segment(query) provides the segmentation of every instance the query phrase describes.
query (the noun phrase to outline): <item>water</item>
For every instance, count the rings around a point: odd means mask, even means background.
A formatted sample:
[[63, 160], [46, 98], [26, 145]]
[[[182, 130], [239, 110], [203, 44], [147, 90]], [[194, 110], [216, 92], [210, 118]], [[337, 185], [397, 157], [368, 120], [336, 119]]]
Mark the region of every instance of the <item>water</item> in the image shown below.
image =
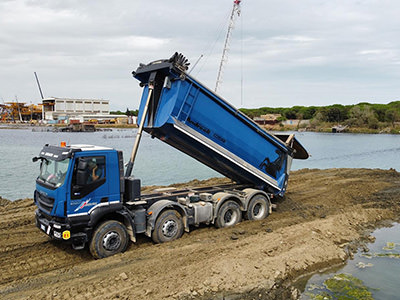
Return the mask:
[[373, 168], [388, 169], [393, 168], [400, 172], [400, 135], [378, 134], [346, 134], [314, 133], [307, 132], [303, 133], [295, 133], [296, 137], [309, 152], [312, 155], [310, 159], [304, 160], [294, 160], [294, 164], [292, 169], [311, 168], [317, 168], [321, 169], [332, 168]]
[[301, 298], [303, 300], [314, 298], [306, 295], [308, 293], [318, 294], [321, 291], [326, 291], [323, 287], [323, 283], [326, 279], [331, 278], [336, 274], [346, 273], [362, 280], [365, 286], [369, 287], [372, 293], [373, 299], [377, 300], [400, 299], [399, 291], [400, 257], [396, 258], [387, 256], [390, 252], [400, 256], [400, 224], [396, 224], [392, 227], [379, 229], [372, 234], [377, 240], [373, 243], [368, 245], [369, 252], [365, 253], [359, 251], [354, 257], [354, 259], [347, 262], [346, 266], [332, 273], [326, 274], [317, 274], [311, 277]]
[[[123, 151], [125, 162], [129, 159], [137, 129], [115, 130], [108, 132], [82, 133], [72, 133], [34, 132], [30, 129], [1, 129], [0, 134], [0, 196], [12, 200], [33, 196], [34, 187], [39, 168], [39, 163], [32, 163], [32, 157], [37, 156], [45, 143], [57, 145], [64, 140], [69, 144], [91, 144], [111, 147]], [[375, 168], [400, 170], [400, 135], [369, 135], [316, 133], [304, 132], [295, 135], [312, 156], [307, 160], [294, 160], [292, 170], [307, 168]], [[179, 151], [156, 139], [152, 139], [148, 134], [144, 133], [139, 149], [134, 170], [134, 175], [142, 180], [142, 185], [166, 185], [179, 182], [184, 182], [194, 179], [205, 179], [221, 175]]]

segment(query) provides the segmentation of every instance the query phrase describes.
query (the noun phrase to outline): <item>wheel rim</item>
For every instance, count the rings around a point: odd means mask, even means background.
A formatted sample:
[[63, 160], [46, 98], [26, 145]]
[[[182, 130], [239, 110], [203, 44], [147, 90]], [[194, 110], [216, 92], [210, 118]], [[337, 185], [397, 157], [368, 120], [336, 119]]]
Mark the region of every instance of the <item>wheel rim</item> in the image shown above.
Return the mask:
[[229, 226], [235, 224], [237, 219], [237, 213], [236, 211], [232, 209], [229, 209], [225, 212], [224, 217], [224, 221], [226, 226]]
[[170, 238], [176, 235], [178, 231], [178, 227], [176, 222], [173, 220], [168, 220], [163, 224], [162, 228], [162, 232], [164, 236]]
[[253, 208], [253, 214], [254, 218], [260, 218], [264, 215], [265, 211], [265, 207], [262, 203], [258, 202], [260, 203], [256, 203]]
[[119, 248], [121, 244], [121, 240], [119, 235], [117, 232], [113, 231], [111, 231], [106, 234], [103, 239], [103, 245], [104, 249], [109, 251], [113, 251]]

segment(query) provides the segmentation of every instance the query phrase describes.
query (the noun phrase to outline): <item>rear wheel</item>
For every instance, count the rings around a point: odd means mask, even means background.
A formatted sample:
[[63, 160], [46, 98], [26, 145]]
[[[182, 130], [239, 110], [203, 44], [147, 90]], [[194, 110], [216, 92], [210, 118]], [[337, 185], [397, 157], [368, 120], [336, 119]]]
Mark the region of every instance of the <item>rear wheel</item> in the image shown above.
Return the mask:
[[235, 201], [229, 200], [224, 203], [223, 203], [218, 212], [216, 220], [216, 225], [218, 228], [229, 227], [234, 225], [240, 222], [242, 217], [241, 211], [239, 206]]
[[246, 218], [249, 220], [261, 220], [265, 218], [269, 215], [269, 202], [267, 198], [263, 195], [259, 194], [259, 195], [254, 196], [251, 200], [249, 204], [248, 209], [246, 213]]
[[156, 243], [162, 243], [171, 241], [175, 240], [179, 238], [183, 235], [183, 223], [181, 215], [177, 211], [173, 210], [166, 210], [158, 217], [156, 222], [155, 227], [152, 233], [152, 240]]
[[117, 221], [112, 220], [110, 221], [106, 221], [100, 224], [96, 229], [94, 233], [90, 242], [89, 249], [93, 257], [97, 259], [107, 257], [125, 251], [127, 247], [129, 242], [127, 230], [123, 224]]

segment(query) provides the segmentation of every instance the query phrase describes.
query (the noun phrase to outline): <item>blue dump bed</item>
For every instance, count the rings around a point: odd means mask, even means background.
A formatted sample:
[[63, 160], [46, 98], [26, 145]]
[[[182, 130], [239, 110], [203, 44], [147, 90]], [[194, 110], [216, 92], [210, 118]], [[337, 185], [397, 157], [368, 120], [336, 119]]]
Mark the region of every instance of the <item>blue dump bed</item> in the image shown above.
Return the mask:
[[187, 61], [181, 54], [176, 54], [168, 60], [160, 60], [145, 65], [141, 64], [133, 74], [144, 88], [139, 110], [138, 124], [142, 118], [149, 91], [149, 86], [154, 87], [150, 100], [144, 126], [145, 131], [185, 153], [234, 181], [240, 183], [250, 183], [256, 187], [277, 195], [283, 195], [286, 189], [292, 158], [307, 159], [309, 155], [293, 135], [273, 135], [268, 133], [246, 116], [226, 101], [186, 73]]

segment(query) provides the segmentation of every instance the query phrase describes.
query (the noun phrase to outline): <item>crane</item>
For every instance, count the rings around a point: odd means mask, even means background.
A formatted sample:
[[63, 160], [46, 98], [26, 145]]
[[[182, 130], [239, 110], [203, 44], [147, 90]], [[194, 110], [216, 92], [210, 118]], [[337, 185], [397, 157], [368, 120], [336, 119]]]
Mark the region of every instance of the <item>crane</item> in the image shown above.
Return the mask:
[[241, 5], [241, 0], [234, 0], [232, 10], [229, 21], [228, 30], [226, 36], [223, 50], [218, 72], [215, 89], [215, 92], [217, 92], [219, 86], [222, 81], [222, 77], [223, 69], [224, 65], [227, 60], [227, 56], [229, 48], [229, 42], [231, 35], [233, 29], [235, 24], [236, 16], [240, 17], [241, 10], [240, 3]]

